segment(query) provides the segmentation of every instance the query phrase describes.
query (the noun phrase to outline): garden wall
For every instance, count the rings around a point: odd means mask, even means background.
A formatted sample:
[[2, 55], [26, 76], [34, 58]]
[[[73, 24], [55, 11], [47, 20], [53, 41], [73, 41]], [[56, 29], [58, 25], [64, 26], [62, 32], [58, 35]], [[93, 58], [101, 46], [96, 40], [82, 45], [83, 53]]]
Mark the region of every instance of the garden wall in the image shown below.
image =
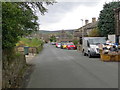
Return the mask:
[[26, 63], [25, 56], [21, 54], [16, 54], [11, 56], [9, 55], [3, 54], [2, 58], [3, 62], [3, 63], [2, 67], [3, 65], [2, 73], [2, 88], [17, 88], [22, 80], [23, 72], [24, 74], [24, 69], [26, 65]]

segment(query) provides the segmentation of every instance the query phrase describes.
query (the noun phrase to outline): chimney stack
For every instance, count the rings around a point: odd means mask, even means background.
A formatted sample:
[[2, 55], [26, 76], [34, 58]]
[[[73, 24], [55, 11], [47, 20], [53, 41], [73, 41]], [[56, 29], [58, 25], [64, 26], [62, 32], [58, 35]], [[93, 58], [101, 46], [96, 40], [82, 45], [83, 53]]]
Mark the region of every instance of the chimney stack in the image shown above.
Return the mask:
[[96, 22], [96, 18], [94, 16], [92, 19], [92, 23]]
[[89, 21], [90, 20], [85, 20], [85, 25], [87, 25]]

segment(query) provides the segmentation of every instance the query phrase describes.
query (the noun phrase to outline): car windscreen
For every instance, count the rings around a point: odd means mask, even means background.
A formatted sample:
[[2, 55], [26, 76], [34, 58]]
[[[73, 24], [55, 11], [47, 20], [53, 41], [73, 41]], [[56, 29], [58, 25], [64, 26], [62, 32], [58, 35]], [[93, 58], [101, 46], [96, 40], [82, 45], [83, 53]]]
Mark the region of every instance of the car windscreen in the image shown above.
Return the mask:
[[58, 43], [58, 45], [61, 45], [61, 43]]
[[75, 45], [73, 44], [67, 44], [70, 45]]
[[106, 43], [106, 42], [105, 38], [96, 38], [94, 39], [90, 39], [88, 40], [90, 44], [96, 44], [94, 45], [98, 44], [102, 44]]
[[64, 44], [62, 45], [66, 45], [68, 44]]

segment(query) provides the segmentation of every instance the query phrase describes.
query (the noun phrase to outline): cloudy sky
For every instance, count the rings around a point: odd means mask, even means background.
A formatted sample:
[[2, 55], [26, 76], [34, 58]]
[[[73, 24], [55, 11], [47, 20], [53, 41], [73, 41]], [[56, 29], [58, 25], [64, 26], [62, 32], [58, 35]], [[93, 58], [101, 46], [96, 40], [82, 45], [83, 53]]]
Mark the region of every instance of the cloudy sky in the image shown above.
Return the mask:
[[[82, 22], [81, 19], [86, 20], [84, 19], [88, 19], [90, 23], [92, 21], [92, 17], [94, 17], [98, 18], [99, 16], [100, 11], [103, 9], [103, 5], [106, 1], [106, 3], [113, 1], [116, 1], [114, 0], [57, 0], [58, 2], [53, 5], [47, 6], [48, 9], [48, 13], [44, 13], [46, 14], [43, 16], [40, 15], [40, 13], [37, 13], [39, 17], [39, 20], [38, 21], [40, 25], [40, 30], [47, 30], [52, 31], [56, 30], [69, 29], [76, 29], [82, 26]], [[83, 25], [85, 24], [83, 21]]]

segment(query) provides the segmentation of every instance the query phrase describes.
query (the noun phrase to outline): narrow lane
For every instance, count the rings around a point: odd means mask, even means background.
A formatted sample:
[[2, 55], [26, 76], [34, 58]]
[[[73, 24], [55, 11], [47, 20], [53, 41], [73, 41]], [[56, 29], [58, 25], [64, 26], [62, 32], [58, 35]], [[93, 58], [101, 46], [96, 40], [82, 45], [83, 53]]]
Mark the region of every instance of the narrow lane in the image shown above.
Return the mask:
[[65, 50], [57, 48], [54, 47], [54, 46], [46, 44], [44, 47], [44, 50], [36, 57], [32, 60], [31, 61], [32, 64], [35, 64], [34, 72], [32, 74], [29, 82], [27, 88], [117, 88], [118, 86], [118, 66], [117, 62], [103, 62], [98, 58], [89, 58], [84, 56], [83, 57], [81, 53], [75, 50]]

